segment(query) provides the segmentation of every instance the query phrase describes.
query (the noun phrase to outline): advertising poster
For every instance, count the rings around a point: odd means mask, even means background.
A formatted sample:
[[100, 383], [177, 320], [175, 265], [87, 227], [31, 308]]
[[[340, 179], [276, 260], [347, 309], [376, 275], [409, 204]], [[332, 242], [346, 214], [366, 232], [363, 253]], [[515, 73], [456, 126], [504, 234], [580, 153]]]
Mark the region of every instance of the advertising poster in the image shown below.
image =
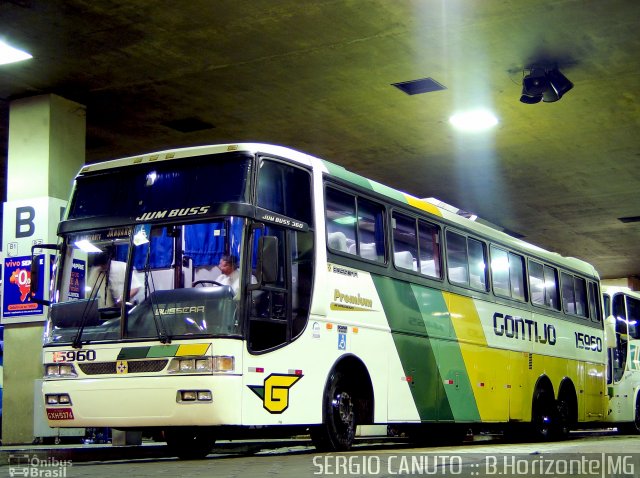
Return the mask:
[[77, 259], [73, 259], [73, 262], [69, 287], [69, 300], [77, 300], [84, 299], [85, 283], [86, 265], [85, 261]]
[[[34, 315], [39, 315], [43, 313], [43, 306], [33, 302], [30, 294], [31, 274], [31, 256], [22, 256], [20, 257], [9, 257], [4, 259], [3, 292], [3, 317], [10, 317]], [[39, 298], [42, 298], [42, 293], [44, 286], [44, 257], [42, 257], [38, 266], [40, 270]]]

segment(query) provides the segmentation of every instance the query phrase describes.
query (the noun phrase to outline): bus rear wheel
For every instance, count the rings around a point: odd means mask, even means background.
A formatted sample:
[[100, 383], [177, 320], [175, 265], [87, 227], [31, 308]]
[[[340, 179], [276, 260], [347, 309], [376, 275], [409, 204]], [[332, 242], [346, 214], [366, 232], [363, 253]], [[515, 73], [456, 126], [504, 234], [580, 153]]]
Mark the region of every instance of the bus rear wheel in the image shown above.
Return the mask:
[[354, 440], [356, 428], [356, 402], [351, 382], [346, 375], [338, 371], [333, 371], [329, 381], [323, 399], [323, 424], [311, 428], [311, 436], [314, 446], [321, 451], [345, 451], [350, 449]]
[[215, 442], [215, 438], [211, 429], [206, 427], [176, 427], [166, 429], [164, 432], [165, 439], [172, 454], [182, 459], [203, 459], [209, 454]]
[[553, 423], [552, 434], [552, 438], [559, 439], [564, 439], [568, 438], [570, 432], [576, 421], [576, 403], [568, 393], [562, 393], [556, 404], [556, 410], [555, 423]]

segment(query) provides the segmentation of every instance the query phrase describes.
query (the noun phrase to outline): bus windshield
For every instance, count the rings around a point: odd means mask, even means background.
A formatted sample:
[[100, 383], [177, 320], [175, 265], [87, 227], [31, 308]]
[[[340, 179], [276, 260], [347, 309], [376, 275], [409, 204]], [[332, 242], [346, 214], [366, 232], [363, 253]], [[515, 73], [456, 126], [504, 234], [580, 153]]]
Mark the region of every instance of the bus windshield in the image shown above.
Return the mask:
[[246, 219], [231, 216], [199, 223], [156, 223], [75, 233], [66, 236], [60, 261], [55, 268], [57, 278], [45, 338], [45, 344], [80, 344], [90, 342], [129, 339], [153, 339], [167, 342], [176, 337], [240, 335], [241, 327], [237, 312], [241, 282], [240, 252]]

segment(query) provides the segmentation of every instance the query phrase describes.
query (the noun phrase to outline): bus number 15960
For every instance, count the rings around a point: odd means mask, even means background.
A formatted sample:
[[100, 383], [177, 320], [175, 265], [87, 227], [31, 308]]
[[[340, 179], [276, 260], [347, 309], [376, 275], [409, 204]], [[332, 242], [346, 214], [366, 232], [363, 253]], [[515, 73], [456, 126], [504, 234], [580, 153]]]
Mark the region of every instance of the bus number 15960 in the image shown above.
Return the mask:
[[602, 338], [586, 334], [579, 332], [575, 332], [576, 348], [581, 349], [602, 352]]
[[69, 351], [58, 351], [53, 353], [53, 362], [73, 362], [96, 361], [96, 354], [95, 350], [71, 350]]

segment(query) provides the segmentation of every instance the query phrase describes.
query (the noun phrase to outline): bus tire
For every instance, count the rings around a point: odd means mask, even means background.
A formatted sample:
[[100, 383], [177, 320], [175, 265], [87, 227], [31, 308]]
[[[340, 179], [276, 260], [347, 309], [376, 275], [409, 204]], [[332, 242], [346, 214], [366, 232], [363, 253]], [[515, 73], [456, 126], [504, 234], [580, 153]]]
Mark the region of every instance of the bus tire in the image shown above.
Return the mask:
[[164, 436], [171, 454], [181, 459], [203, 459], [209, 454], [215, 442], [215, 438], [211, 429], [207, 427], [177, 427], [173, 428], [169, 428], [164, 431]]
[[546, 441], [552, 439], [554, 424], [555, 419], [557, 415], [554, 410], [555, 406], [555, 401], [552, 393], [542, 386], [536, 390], [533, 400], [532, 409], [531, 431], [533, 440], [538, 441]]
[[345, 451], [350, 449], [354, 440], [356, 428], [356, 401], [352, 385], [353, 381], [346, 375], [334, 369], [329, 379], [323, 398], [323, 423], [310, 429], [313, 445], [320, 451]]
[[556, 403], [556, 416], [552, 418], [552, 438], [557, 439], [564, 439], [568, 438], [570, 432], [573, 426], [574, 427], [577, 420], [577, 400], [573, 391], [562, 389]]

